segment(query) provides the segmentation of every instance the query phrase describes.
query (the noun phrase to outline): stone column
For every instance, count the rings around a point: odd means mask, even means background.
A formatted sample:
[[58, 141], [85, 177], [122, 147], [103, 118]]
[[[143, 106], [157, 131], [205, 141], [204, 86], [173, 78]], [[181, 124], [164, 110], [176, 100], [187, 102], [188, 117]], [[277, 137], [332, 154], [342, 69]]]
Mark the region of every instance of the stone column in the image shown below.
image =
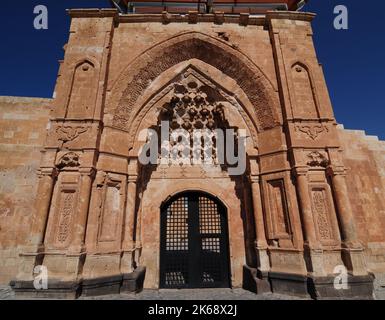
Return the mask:
[[264, 219], [262, 203], [261, 196], [260, 182], [258, 176], [252, 176], [251, 179], [252, 199], [255, 224], [256, 242], [255, 244], [257, 253], [259, 260], [258, 262], [259, 264], [258, 268], [263, 272], [269, 270], [270, 268], [269, 258], [267, 252], [267, 243], [266, 239]]
[[40, 264], [43, 257], [44, 248], [43, 244], [47, 225], [50, 207], [55, 181], [57, 177], [57, 172], [55, 168], [42, 168], [40, 171], [35, 204], [35, 212], [32, 221], [29, 237], [26, 245], [19, 248], [20, 252], [20, 258], [18, 274], [17, 274], [16, 279], [26, 281], [33, 280], [33, 271], [36, 264]]
[[73, 236], [69, 250], [69, 252], [76, 254], [84, 251], [85, 233], [86, 228], [89, 209], [91, 193], [92, 184], [95, 174], [95, 170], [92, 168], [80, 168], [79, 170], [81, 177], [79, 192], [79, 200], [77, 212], [74, 223]]
[[127, 191], [126, 200], [125, 221], [124, 226], [124, 236], [122, 246], [123, 254], [121, 266], [121, 273], [129, 273], [133, 271], [133, 256], [135, 248], [134, 239], [135, 215], [136, 199], [137, 179], [137, 175], [127, 177], [128, 179]]
[[316, 231], [313, 217], [312, 206], [309, 190], [308, 178], [307, 177], [308, 171], [308, 167], [297, 167], [294, 172], [296, 176], [297, 183], [297, 187], [301, 210], [302, 216], [302, 221], [304, 225], [305, 239], [306, 249], [308, 253], [310, 259], [312, 271], [314, 275], [321, 276], [325, 276], [326, 274], [323, 263], [323, 252], [322, 247], [316, 236]]
[[307, 245], [311, 248], [319, 248], [320, 246], [316, 236], [316, 232], [313, 217], [311, 199], [309, 193], [309, 189], [307, 176], [308, 170], [307, 168], [296, 168], [295, 172], [297, 183], [298, 194], [300, 202], [302, 215], [302, 219], [304, 224], [305, 238]]
[[328, 173], [331, 178], [337, 209], [341, 226], [342, 237], [344, 242], [347, 247], [355, 247], [359, 246], [357, 239], [358, 239], [354, 219], [348, 196], [348, 192], [345, 179], [345, 173], [343, 169], [339, 170], [334, 167], [328, 167]]
[[341, 229], [343, 243], [343, 247], [342, 251], [345, 263], [350, 272], [354, 275], [367, 275], [366, 260], [364, 256], [364, 249], [359, 242], [352, 210], [348, 196], [348, 191], [346, 181], [345, 169], [342, 167], [329, 166], [328, 170], [328, 174], [331, 178], [335, 201], [339, 218]]
[[28, 245], [31, 252], [36, 252], [43, 243], [47, 224], [53, 190], [55, 181], [57, 176], [57, 172], [55, 168], [45, 168], [40, 170], [36, 201], [35, 204], [35, 208], [36, 210], [33, 219], [31, 227]]

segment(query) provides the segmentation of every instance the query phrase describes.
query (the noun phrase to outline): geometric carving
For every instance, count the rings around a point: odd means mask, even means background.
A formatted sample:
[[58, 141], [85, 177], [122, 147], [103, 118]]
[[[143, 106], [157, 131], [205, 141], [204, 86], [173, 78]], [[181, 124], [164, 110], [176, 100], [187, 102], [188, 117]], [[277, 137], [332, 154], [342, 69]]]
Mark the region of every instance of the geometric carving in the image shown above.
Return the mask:
[[[223, 44], [216, 45], [211, 43], [212, 40], [200, 33], [180, 36], [190, 38], [171, 45], [168, 44], [160, 45], [152, 50], [149, 54], [151, 60], [137, 68], [135, 75], [132, 78], [123, 80], [128, 85], [122, 94], [114, 112], [113, 125], [124, 130], [128, 130], [127, 125], [138, 100], [142, 94], [154, 80], [162, 73], [168, 69], [182, 62], [196, 58], [218, 69], [231, 78], [241, 87], [243, 91], [248, 97], [255, 109], [256, 117], [260, 123], [262, 129], [266, 129], [274, 127], [278, 121], [275, 115], [275, 104], [272, 98], [269, 94], [268, 86], [272, 86], [265, 79], [262, 73], [249, 62], [237, 56], [238, 52], [236, 50], [228, 48], [223, 48]], [[126, 73], [123, 77], [131, 77], [130, 73]], [[201, 40], [203, 37], [208, 39]]]
[[310, 138], [313, 140], [317, 139], [317, 138], [321, 133], [329, 131], [327, 127], [321, 124], [314, 125], [310, 124], [303, 125], [297, 124], [295, 126], [295, 130], [304, 133]]
[[307, 158], [310, 160], [306, 163], [310, 166], [315, 167], [327, 167], [329, 163], [329, 161], [325, 155], [317, 151], [313, 151], [307, 155]]
[[62, 244], [66, 242], [69, 236], [71, 224], [71, 220], [73, 215], [73, 210], [75, 198], [75, 192], [64, 191], [61, 195], [61, 198], [59, 210], [59, 219], [57, 237], [57, 241]]
[[75, 140], [79, 135], [85, 132], [90, 128], [85, 126], [80, 125], [76, 126], [66, 125], [64, 125], [57, 128], [56, 131], [58, 135], [58, 140], [61, 141], [66, 142]]
[[317, 227], [320, 240], [333, 240], [333, 235], [331, 229], [329, 218], [329, 213], [326, 196], [325, 189], [313, 189], [312, 194], [313, 212]]
[[194, 129], [206, 129], [213, 130], [219, 127], [221, 128], [225, 123], [224, 116], [224, 106], [220, 103], [215, 102], [221, 96], [211, 88], [206, 86], [199, 86], [197, 82], [191, 81], [186, 85], [178, 83], [174, 85], [175, 87], [174, 94], [169, 103], [163, 106], [161, 114], [162, 118], [160, 119], [170, 121], [170, 127], [174, 130], [183, 128], [191, 133]]
[[59, 169], [66, 167], [76, 167], [80, 166], [79, 159], [79, 155], [73, 152], [68, 152], [62, 156], [56, 165]]
[[[217, 90], [200, 82], [194, 76], [189, 76], [183, 81], [174, 84], [173, 94], [170, 100], [161, 107], [158, 122], [158, 132], [162, 129], [161, 124], [165, 122], [169, 123], [169, 133], [172, 138], [169, 145], [172, 160], [181, 160], [180, 164], [187, 160], [190, 164], [190, 159], [201, 160], [205, 163], [218, 163], [217, 146], [215, 142], [217, 138], [216, 129], [224, 129], [228, 128], [228, 124], [225, 119], [224, 106], [220, 101], [226, 100]], [[178, 140], [173, 133], [184, 137], [186, 141], [181, 148]], [[194, 134], [199, 132], [203, 133], [205, 141], [197, 140]], [[159, 140], [160, 148], [164, 148]]]

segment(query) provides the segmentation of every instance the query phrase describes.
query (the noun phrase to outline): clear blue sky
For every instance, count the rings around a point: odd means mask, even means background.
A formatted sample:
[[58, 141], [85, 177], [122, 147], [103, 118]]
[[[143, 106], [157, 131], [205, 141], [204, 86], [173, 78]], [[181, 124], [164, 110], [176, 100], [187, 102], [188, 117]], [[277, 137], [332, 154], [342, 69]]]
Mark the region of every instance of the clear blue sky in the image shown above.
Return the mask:
[[[346, 128], [366, 130], [368, 134], [377, 135], [385, 141], [385, 1], [381, 0], [366, 1], [350, 0], [311, 0], [306, 10], [319, 14], [313, 24], [315, 36], [314, 38], [320, 62], [323, 64], [329, 90], [338, 122], [344, 124]], [[65, 11], [66, 8], [92, 7], [107, 7], [108, 0], [3, 0], [1, 5], [0, 22], [1, 43], [0, 58], [0, 95], [30, 96], [37, 97], [51, 97], [56, 79], [58, 67], [57, 61], [63, 58], [62, 48], [68, 37], [69, 19]], [[337, 31], [333, 28], [333, 7], [338, 4], [345, 4], [349, 10], [349, 30]], [[49, 10], [49, 29], [43, 31], [33, 29], [33, 8], [40, 3], [46, 5]]]

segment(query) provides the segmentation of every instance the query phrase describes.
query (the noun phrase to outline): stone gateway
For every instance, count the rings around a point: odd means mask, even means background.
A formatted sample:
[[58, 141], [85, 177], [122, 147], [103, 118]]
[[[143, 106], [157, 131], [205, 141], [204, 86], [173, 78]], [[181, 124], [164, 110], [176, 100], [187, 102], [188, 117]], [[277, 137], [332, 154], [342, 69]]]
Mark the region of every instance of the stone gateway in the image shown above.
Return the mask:
[[[143, 288], [197, 288], [242, 287], [257, 293], [274, 292], [314, 298], [349, 297], [371, 298], [385, 273], [385, 144], [358, 131], [348, 131], [336, 123], [322, 70], [313, 45], [311, 22], [315, 15], [296, 11], [268, 11], [261, 15], [212, 13], [119, 14], [115, 9], [78, 9], [69, 11], [72, 20], [69, 38], [59, 72], [54, 99], [0, 98], [0, 283], [11, 285], [17, 296], [75, 298], [80, 296], [139, 291]], [[232, 163], [217, 161], [220, 153], [215, 147], [210, 164], [166, 161], [142, 164], [139, 158], [149, 138], [142, 133], [159, 131], [164, 120], [170, 121], [170, 129], [232, 130], [234, 140], [239, 142], [241, 129], [245, 132], [245, 170], [241, 174], [231, 175]], [[44, 266], [48, 273], [48, 289], [39, 291], [34, 286], [35, 266]], [[347, 287], [333, 285], [342, 270], [346, 270]]]

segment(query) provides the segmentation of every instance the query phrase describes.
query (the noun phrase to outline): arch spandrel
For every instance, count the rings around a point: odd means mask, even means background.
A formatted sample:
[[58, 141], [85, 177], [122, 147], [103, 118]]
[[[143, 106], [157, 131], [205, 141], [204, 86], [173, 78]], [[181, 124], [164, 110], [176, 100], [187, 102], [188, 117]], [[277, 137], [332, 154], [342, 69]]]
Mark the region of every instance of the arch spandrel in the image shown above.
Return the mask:
[[151, 48], [133, 61], [122, 73], [112, 88], [108, 98], [106, 112], [111, 114], [113, 126], [126, 131], [129, 131], [129, 123], [135, 109], [139, 107], [136, 102], [157, 77], [176, 64], [193, 59], [198, 59], [214, 67], [227, 76], [233, 79], [247, 96], [254, 108], [255, 115], [259, 122], [259, 130], [264, 130], [272, 128], [280, 124], [280, 118], [278, 97], [273, 85], [262, 71], [246, 56], [226, 43], [212, 37], [196, 32], [192, 32], [176, 36]]

